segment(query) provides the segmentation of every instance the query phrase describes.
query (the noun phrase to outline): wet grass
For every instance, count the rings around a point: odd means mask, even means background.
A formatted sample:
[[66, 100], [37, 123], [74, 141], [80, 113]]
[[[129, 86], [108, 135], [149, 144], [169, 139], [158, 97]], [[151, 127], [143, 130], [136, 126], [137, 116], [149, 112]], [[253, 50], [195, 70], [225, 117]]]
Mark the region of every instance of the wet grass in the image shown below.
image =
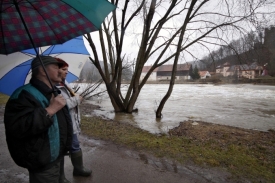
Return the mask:
[[10, 97], [4, 94], [1, 94], [0, 92], [0, 105], [2, 105], [6, 104], [7, 100], [8, 101], [9, 98]]
[[[219, 167], [224, 168], [232, 174], [231, 181], [236, 179], [236, 182], [244, 182], [248, 181], [255, 182], [274, 182], [275, 178], [275, 157], [274, 153], [275, 145], [275, 132], [271, 131], [267, 133], [258, 133], [253, 131], [251, 135], [246, 129], [245, 131], [227, 128], [222, 129], [222, 127], [220, 126], [208, 128], [204, 127], [202, 132], [197, 131], [191, 127], [188, 129], [195, 133], [184, 134], [176, 135], [176, 133], [170, 133], [170, 135], [157, 135], [151, 134], [145, 131], [127, 124], [124, 124], [110, 120], [106, 120], [99, 117], [82, 117], [82, 129], [83, 133], [94, 138], [110, 141], [137, 150], [145, 151], [152, 154], [157, 157], [163, 157], [172, 159], [178, 161], [179, 163], [192, 162], [201, 166]], [[184, 126], [185, 130], [190, 127]], [[214, 130], [216, 127], [218, 131]], [[213, 134], [210, 129], [214, 131]], [[260, 138], [263, 136], [267, 138]]]

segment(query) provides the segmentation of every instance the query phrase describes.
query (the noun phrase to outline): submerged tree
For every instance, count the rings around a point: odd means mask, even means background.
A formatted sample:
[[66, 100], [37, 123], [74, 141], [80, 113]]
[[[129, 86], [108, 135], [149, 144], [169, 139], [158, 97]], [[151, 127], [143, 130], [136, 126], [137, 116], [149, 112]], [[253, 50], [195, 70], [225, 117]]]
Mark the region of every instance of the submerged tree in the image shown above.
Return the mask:
[[[158, 67], [169, 62], [173, 62], [173, 70], [168, 90], [166, 94], [161, 101], [156, 112], [156, 117], [162, 117], [161, 113], [166, 101], [168, 100], [173, 90], [178, 63], [187, 61], [189, 55], [198, 60], [199, 53], [211, 50], [212, 45], [223, 45], [227, 44], [229, 40], [237, 38], [239, 35], [252, 29], [254, 25], [258, 26], [259, 15], [265, 16], [265, 13], [260, 11], [262, 7], [273, 6], [273, 0], [256, 0], [252, 1], [244, 0], [149, 0], [135, 0], [131, 1], [127, 0], [110, 0], [118, 7], [117, 10], [112, 12], [112, 17], [102, 24], [102, 30], [99, 30], [100, 48], [96, 48], [95, 44], [96, 38], [89, 34], [85, 35], [90, 45], [94, 56], [90, 58], [98, 70], [106, 86], [108, 94], [115, 111], [131, 113], [137, 100], [142, 88], [153, 71]], [[122, 71], [130, 61], [133, 68], [133, 74], [127, 91], [125, 94], [121, 92], [122, 78]], [[140, 80], [143, 67], [145, 64], [152, 65], [144, 78]], [[105, 66], [103, 71], [99, 64], [99, 60], [103, 60]], [[102, 58], [98, 57], [102, 54]], [[136, 49], [130, 49], [131, 47]]]

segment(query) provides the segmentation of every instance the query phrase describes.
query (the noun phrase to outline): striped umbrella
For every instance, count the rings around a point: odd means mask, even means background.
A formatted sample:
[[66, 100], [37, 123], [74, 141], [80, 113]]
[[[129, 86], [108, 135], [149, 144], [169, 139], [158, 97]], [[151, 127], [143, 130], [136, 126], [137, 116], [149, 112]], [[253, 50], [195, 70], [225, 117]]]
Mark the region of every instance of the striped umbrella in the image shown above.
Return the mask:
[[[34, 49], [25, 50], [7, 55], [0, 55], [0, 92], [10, 96], [16, 88], [28, 83], [31, 77], [31, 64], [32, 60], [36, 57], [36, 53]], [[77, 80], [84, 65], [88, 59], [89, 54], [84, 44], [82, 36], [81, 36], [68, 41], [63, 44], [57, 45], [53, 45], [41, 47], [38, 48], [40, 55], [46, 55], [54, 57], [60, 58], [65, 61], [69, 64], [69, 72], [67, 76], [66, 81], [71, 82]]]

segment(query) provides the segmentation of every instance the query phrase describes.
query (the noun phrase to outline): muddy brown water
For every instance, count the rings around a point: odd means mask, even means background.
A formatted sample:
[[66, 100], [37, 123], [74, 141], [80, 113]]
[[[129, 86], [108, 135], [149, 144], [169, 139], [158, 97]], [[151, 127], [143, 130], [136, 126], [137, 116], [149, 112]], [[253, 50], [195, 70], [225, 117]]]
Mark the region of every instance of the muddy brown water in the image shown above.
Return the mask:
[[[99, 97], [92, 98], [89, 102], [101, 106], [101, 108], [94, 110], [95, 114], [119, 121], [126, 122], [152, 133], [166, 133], [170, 129], [178, 126], [180, 122], [190, 119], [196, 121], [204, 121], [219, 124], [264, 131], [271, 129], [275, 129], [275, 86], [246, 84], [234, 85], [191, 84], [179, 84], [175, 85], [172, 95], [166, 103], [162, 113], [164, 117], [158, 121], [155, 117], [155, 110], [168, 89], [168, 85], [157, 84], [148, 84], [144, 86], [136, 103], [135, 108], [138, 108], [138, 112], [133, 114], [115, 113], [114, 112], [108, 96], [104, 94]], [[97, 90], [100, 91], [106, 90], [103, 85]], [[123, 88], [123, 93], [126, 93], [126, 87]]]

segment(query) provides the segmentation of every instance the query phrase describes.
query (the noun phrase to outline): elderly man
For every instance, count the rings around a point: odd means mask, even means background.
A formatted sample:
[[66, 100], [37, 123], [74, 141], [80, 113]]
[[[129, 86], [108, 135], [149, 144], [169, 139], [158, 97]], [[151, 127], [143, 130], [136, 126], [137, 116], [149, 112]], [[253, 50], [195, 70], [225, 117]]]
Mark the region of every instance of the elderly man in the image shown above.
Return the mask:
[[[4, 120], [6, 132], [6, 140], [11, 156], [17, 165], [28, 169], [29, 175], [30, 183], [58, 183], [63, 182], [62, 174], [60, 176], [60, 161], [64, 158], [64, 154], [70, 149], [72, 141], [72, 127], [70, 115], [67, 107], [66, 106], [66, 101], [62, 95], [54, 95], [52, 85], [55, 86], [57, 83], [61, 82], [60, 71], [61, 63], [51, 56], [41, 56], [42, 61], [48, 74], [49, 78], [52, 83], [51, 85], [46, 75], [39, 59], [35, 58], [32, 62], [31, 66], [32, 70], [32, 77], [29, 84], [27, 84], [17, 89], [11, 96], [6, 105], [4, 117]], [[57, 92], [57, 87], [53, 89]]]

